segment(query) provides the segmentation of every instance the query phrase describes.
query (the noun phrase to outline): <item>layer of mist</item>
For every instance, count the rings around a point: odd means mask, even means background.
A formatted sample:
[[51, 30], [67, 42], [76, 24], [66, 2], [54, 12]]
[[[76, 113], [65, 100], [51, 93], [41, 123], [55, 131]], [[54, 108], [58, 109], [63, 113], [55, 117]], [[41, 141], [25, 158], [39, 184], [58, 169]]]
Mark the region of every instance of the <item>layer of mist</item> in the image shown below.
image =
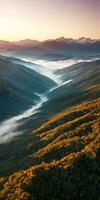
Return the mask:
[[49, 100], [48, 98], [48, 94], [53, 91], [62, 86], [63, 85], [65, 85], [74, 80], [69, 80], [65, 82], [61, 81], [59, 77], [54, 74], [55, 70], [60, 69], [64, 69], [62, 68], [68, 67], [72, 65], [77, 63], [87, 61], [85, 62], [90, 62], [96, 60], [97, 60], [97, 58], [89, 60], [71, 60], [57, 61], [53, 61], [35, 60], [30, 60], [23, 58], [20, 59], [22, 60], [13, 61], [19, 63], [20, 63], [24, 62], [24, 66], [28, 67], [37, 71], [41, 74], [42, 74], [53, 80], [53, 81], [57, 83], [57, 86], [52, 88], [45, 94], [41, 95], [37, 93], [35, 94], [39, 97], [39, 101], [35, 104], [37, 105], [32, 106], [32, 107], [21, 114], [20, 114], [17, 116], [11, 118], [7, 120], [6, 120], [0, 124], [0, 144], [7, 143], [5, 142], [10, 142], [14, 137], [18, 135], [23, 134], [24, 130], [22, 131], [17, 131], [18, 128], [21, 123], [23, 123], [22, 120], [31, 116], [38, 112], [40, 108], [41, 108], [43, 104]]

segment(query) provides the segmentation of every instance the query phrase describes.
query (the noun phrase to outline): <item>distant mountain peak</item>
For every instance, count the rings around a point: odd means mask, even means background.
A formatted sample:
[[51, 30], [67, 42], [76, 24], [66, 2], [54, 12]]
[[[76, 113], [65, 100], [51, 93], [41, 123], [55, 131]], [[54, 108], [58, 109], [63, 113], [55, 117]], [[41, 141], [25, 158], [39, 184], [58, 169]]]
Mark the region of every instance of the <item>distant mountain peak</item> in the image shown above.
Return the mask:
[[82, 37], [78, 39], [78, 42], [83, 43], [93, 43], [97, 41], [94, 39]]
[[22, 40], [16, 42], [12, 42], [15, 44], [19, 46], [27, 46], [25, 47], [30, 46], [36, 45], [40, 42], [38, 40], [26, 39]]
[[66, 41], [67, 39], [66, 38], [62, 36], [62, 37], [57, 38], [56, 40], [59, 41]]

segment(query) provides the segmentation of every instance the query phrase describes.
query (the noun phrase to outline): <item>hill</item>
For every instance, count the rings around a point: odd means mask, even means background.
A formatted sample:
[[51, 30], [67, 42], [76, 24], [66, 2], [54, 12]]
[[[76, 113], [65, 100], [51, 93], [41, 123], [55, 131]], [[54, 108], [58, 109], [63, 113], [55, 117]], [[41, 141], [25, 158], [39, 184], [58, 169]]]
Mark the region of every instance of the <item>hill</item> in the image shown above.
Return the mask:
[[[19, 200], [24, 199], [28, 200], [32, 199], [39, 200], [62, 200], [78, 200], [76, 199], [85, 200], [99, 200], [100, 194], [100, 158], [99, 160], [100, 152], [100, 98], [96, 98], [95, 100], [85, 102], [72, 107], [56, 115], [37, 129], [34, 129], [33, 132], [27, 135], [26, 143], [20, 140], [25, 149], [20, 149], [22, 145], [18, 145], [18, 139], [16, 149], [15, 147], [16, 141], [12, 142], [8, 147], [12, 149], [11, 154], [9, 160], [9, 150], [8, 152], [7, 159], [2, 157], [2, 161], [0, 165], [2, 175], [5, 174], [6, 176], [0, 178], [0, 198], [3, 199], [13, 200], [14, 199]], [[12, 162], [14, 163], [13, 170], [11, 168]], [[15, 150], [18, 149], [18, 152]], [[4, 169], [6, 166], [6, 170]]]
[[[42, 121], [42, 122], [47, 120], [48, 119], [53, 115], [58, 113], [65, 109], [83, 102], [95, 99], [96, 98], [100, 97], [100, 60], [92, 62], [84, 62], [73, 65], [65, 68], [61, 70], [56, 70], [55, 74], [61, 77], [59, 78], [62, 79], [63, 83], [60, 87], [56, 88], [48, 94], [48, 100], [42, 107], [38, 115], [38, 112], [35, 116], [39, 122]], [[33, 116], [32, 123], [30, 119], [28, 119], [28, 121], [26, 124], [26, 129], [28, 126], [32, 126], [33, 123], [36, 124], [36, 123]], [[71, 82], [67, 83], [68, 80], [72, 80]]]
[[[57, 70], [55, 73], [56, 76], [60, 74], [60, 78], [62, 79], [62, 83], [59, 85], [50, 90], [51, 92], [46, 93], [46, 96], [48, 100], [47, 102], [43, 103], [42, 107], [34, 114], [29, 116], [24, 119], [21, 120], [21, 122], [20, 127], [17, 127], [17, 130], [25, 133], [26, 131], [26, 134], [34, 128], [32, 127], [36, 128], [46, 121], [53, 115], [57, 114], [65, 109], [77, 104], [91, 100], [100, 97], [100, 61], [93, 61], [95, 62], [90, 62], [78, 63], [78, 64], [67, 67], [66, 68], [61, 70]], [[68, 80], [72, 80], [71, 82], [67, 82]]]
[[31, 105], [35, 104], [37, 100], [39, 100], [37, 93], [42, 94], [55, 85], [56, 85], [53, 81], [46, 77], [42, 75], [37, 72], [17, 63], [15, 63], [9, 59], [5, 57], [0, 56], [0, 121], [9, 117], [16, 115], [20, 113], [24, 110], [30, 107], [31, 107]]

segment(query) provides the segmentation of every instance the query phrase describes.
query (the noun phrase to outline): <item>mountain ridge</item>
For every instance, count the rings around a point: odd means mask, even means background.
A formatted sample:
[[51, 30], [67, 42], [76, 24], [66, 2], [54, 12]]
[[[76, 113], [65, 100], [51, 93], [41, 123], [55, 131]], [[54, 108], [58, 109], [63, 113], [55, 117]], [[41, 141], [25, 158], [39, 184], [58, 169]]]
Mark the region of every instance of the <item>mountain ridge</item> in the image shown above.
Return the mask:
[[23, 40], [16, 42], [9, 42], [11, 43], [4, 42], [4, 48], [3, 46], [3, 42], [1, 42], [0, 53], [4, 55], [8, 55], [19, 58], [22, 57], [38, 59], [49, 60], [64, 60], [72, 58], [84, 58], [97, 57], [95, 56], [100, 57], [100, 39], [96, 40], [96, 39], [85, 38], [75, 39], [69, 39], [62, 37], [60, 38], [47, 40], [41, 41], [31, 40], [29, 39]]
[[38, 73], [37, 71], [30, 69], [23, 65], [17, 63], [17, 64], [10, 60], [10, 57], [9, 59], [5, 57], [0, 56], [0, 112], [0, 121], [10, 117], [16, 115], [29, 108], [33, 105], [35, 105], [39, 98], [36, 93], [42, 94], [52, 87], [56, 85], [56, 84], [54, 81], [43, 75]]
[[29, 43], [29, 44], [33, 43], [34, 44], [41, 43], [49, 41], [56, 41], [71, 42], [82, 42], [89, 43], [100, 42], [100, 39], [93, 39], [85, 37], [81, 37], [77, 39], [69, 38], [67, 38], [62, 36], [54, 39], [46, 39], [41, 41], [39, 40], [30, 39], [26, 38], [28, 39], [23, 39], [18, 41], [14, 41], [0, 40], [0, 43], [4, 44], [2, 43], [9, 44], [24, 44], [25, 42], [25, 44]]

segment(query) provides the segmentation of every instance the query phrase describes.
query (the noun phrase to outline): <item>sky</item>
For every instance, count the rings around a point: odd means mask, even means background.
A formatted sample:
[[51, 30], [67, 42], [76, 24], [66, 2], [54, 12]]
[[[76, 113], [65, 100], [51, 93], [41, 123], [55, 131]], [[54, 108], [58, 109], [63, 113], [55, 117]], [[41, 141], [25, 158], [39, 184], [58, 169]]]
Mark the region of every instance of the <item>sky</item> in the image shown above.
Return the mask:
[[26, 38], [33, 39], [42, 40], [56, 38], [63, 36], [67, 38], [71, 38], [90, 37], [96, 39], [100, 39], [100, 0], [0, 0], [0, 40], [7, 40], [12, 41], [24, 39], [28, 39]]

